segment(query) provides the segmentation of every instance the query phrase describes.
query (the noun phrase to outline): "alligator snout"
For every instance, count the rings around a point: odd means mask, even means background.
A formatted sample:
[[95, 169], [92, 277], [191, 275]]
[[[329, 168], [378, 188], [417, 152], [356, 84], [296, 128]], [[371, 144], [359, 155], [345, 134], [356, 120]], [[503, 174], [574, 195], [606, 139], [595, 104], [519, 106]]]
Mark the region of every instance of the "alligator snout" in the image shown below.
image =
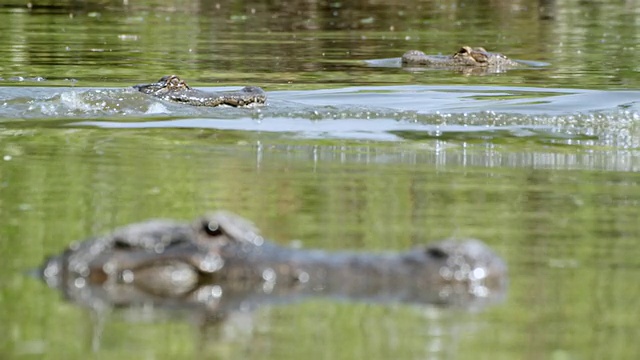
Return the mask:
[[266, 102], [266, 93], [260, 87], [254, 86], [248, 86], [236, 91], [208, 92], [191, 88], [184, 80], [175, 75], [168, 75], [161, 78], [155, 83], [134, 85], [133, 88], [145, 94], [167, 101], [188, 105], [213, 107], [223, 105], [238, 107], [256, 104], [262, 104]]

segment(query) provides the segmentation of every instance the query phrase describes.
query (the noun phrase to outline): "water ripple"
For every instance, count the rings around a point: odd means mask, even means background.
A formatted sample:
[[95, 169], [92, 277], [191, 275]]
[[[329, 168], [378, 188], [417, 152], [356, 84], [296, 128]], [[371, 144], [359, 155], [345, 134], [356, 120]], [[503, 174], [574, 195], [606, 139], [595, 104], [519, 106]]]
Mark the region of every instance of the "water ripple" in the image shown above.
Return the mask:
[[574, 146], [640, 149], [639, 111], [636, 100], [640, 95], [638, 91], [610, 91], [509, 87], [443, 86], [398, 86], [394, 87], [360, 87], [307, 91], [270, 91], [267, 106], [248, 109], [224, 107], [212, 108], [186, 106], [160, 101], [129, 89], [37, 88], [0, 88], [0, 115], [7, 126], [18, 123], [29, 127], [29, 119], [45, 120], [66, 119], [65, 126], [90, 126], [108, 128], [207, 128], [281, 134], [288, 137], [396, 141], [404, 140], [419, 141], [434, 139], [457, 141], [498, 143], [529, 141], [557, 146]]

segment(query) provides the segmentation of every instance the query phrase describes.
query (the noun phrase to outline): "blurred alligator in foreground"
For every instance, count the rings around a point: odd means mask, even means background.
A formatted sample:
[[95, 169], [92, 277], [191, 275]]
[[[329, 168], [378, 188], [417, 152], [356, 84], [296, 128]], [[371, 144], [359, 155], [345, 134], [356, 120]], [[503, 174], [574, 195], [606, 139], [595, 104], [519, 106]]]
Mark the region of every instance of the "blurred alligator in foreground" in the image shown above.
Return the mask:
[[263, 104], [266, 100], [266, 93], [260, 87], [250, 86], [245, 87], [238, 91], [209, 92], [193, 89], [176, 75], [170, 75], [160, 78], [157, 83], [135, 85], [133, 88], [143, 93], [168, 101], [195, 106], [202, 106], [213, 107], [221, 105], [227, 105], [236, 107], [254, 104]]
[[62, 254], [49, 258], [40, 269], [40, 276], [51, 287], [61, 290], [68, 300], [90, 308], [121, 307], [152, 304], [157, 308], [183, 308], [200, 311], [218, 318], [234, 311], [258, 308], [263, 305], [292, 303], [313, 297], [327, 297], [336, 299], [382, 303], [411, 303], [470, 309], [476, 309], [503, 300], [506, 290], [507, 278], [505, 262], [479, 240], [446, 240], [400, 252], [378, 253], [354, 252], [333, 252], [292, 248], [278, 245], [263, 238], [249, 221], [228, 212], [216, 212], [202, 217], [190, 224], [166, 220], [151, 220], [122, 227], [107, 235], [72, 244]]
[[426, 55], [423, 51], [411, 50], [406, 52], [401, 59], [403, 65], [414, 66], [422, 66], [438, 68], [461, 68], [465, 67], [498, 68], [510, 68], [519, 66], [520, 64], [508, 58], [504, 54], [488, 52], [482, 47], [473, 48], [468, 46], [464, 46], [451, 56], [435, 55]]

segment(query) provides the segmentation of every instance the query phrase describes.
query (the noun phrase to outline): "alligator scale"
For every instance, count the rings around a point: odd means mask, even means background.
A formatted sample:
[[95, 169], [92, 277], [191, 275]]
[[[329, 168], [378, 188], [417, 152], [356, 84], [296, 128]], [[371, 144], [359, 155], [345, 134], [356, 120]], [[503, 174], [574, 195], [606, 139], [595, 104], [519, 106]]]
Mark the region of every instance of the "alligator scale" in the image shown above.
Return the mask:
[[71, 301], [90, 306], [89, 302], [125, 306], [144, 303], [159, 306], [203, 307], [216, 313], [256, 307], [266, 304], [289, 303], [312, 297], [325, 297], [381, 303], [415, 303], [468, 308], [493, 302], [503, 297], [506, 286], [506, 266], [503, 260], [478, 240], [446, 240], [400, 252], [377, 253], [296, 249], [278, 245], [263, 238], [249, 221], [228, 212], [216, 212], [204, 216], [189, 224], [168, 220], [151, 220], [122, 227], [109, 234], [73, 244], [61, 254], [48, 259], [41, 269], [41, 276], [50, 287], [60, 289]]
[[141, 92], [164, 100], [188, 105], [213, 107], [223, 105], [238, 107], [264, 103], [266, 100], [266, 93], [260, 87], [252, 86], [247, 86], [237, 91], [232, 91], [210, 92], [194, 89], [189, 86], [181, 79], [175, 75], [161, 77], [156, 83], [135, 85], [133, 88]]

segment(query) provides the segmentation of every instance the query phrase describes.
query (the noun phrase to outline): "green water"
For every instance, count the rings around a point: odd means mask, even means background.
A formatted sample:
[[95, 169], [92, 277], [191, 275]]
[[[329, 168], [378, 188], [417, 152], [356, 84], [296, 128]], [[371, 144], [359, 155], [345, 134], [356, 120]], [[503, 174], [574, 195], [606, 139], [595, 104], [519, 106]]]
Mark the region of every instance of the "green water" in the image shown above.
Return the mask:
[[[504, 3], [419, 1], [342, 3], [318, 2], [93, 1], [89, 3], [33, 1], [31, 9], [11, 0], [0, 9], [0, 214], [0, 359], [83, 359], [90, 358], [413, 359], [637, 359], [640, 258], [638, 252], [640, 184], [637, 42], [640, 15], [633, 2], [618, 3], [569, 1]], [[505, 302], [477, 311], [456, 311], [415, 305], [352, 303], [320, 299], [238, 313], [212, 325], [196, 314], [155, 313], [146, 309], [122, 309], [95, 313], [73, 303], [25, 273], [73, 241], [154, 216], [190, 220], [207, 210], [228, 209], [254, 221], [265, 236], [283, 244], [299, 239], [304, 246], [328, 249], [397, 250], [451, 236], [481, 238], [508, 262], [510, 286]], [[258, 85], [270, 94], [266, 107], [250, 109], [195, 109], [162, 103], [122, 89], [175, 72], [199, 87]], [[410, 48], [448, 55], [464, 44], [483, 46], [513, 58], [550, 64], [477, 77], [449, 71], [408, 72], [400, 68], [368, 68], [363, 60], [397, 57]]]

